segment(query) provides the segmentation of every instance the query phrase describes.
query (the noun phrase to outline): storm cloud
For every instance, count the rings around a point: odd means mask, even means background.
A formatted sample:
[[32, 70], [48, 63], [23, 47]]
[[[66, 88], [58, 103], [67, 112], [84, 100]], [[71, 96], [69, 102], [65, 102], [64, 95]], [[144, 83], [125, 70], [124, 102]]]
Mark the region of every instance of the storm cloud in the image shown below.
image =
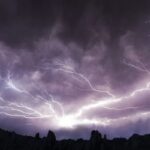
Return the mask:
[[80, 1], [66, 0], [1, 0], [0, 3], [0, 127], [26, 134], [33, 134], [39, 130], [43, 135], [47, 130], [51, 129], [55, 131], [59, 138], [66, 138], [71, 137], [73, 138], [82, 137], [86, 138], [92, 129], [97, 129], [109, 135], [109, 137], [120, 136], [129, 136], [133, 133], [145, 133], [150, 132], [149, 123], [149, 99], [150, 81], [149, 77], [150, 73], [150, 63], [149, 59], [150, 55], [149, 49], [150, 27], [150, 13], [149, 9], [150, 3], [148, 0], [139, 1], [119, 0], [114, 1], [108, 0], [84, 0]]

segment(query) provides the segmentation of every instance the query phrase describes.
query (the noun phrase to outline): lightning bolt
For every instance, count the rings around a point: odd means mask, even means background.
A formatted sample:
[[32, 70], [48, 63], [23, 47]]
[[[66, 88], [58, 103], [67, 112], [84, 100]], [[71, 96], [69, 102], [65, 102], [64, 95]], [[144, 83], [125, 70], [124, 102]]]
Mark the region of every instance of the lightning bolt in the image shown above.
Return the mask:
[[24, 90], [19, 88], [14, 84], [12, 79], [11, 78], [12, 76], [10, 72], [8, 72], [8, 76], [6, 81], [5, 81], [8, 89], [9, 88], [15, 90], [16, 92], [23, 93], [27, 93], [28, 95], [28, 92]]
[[4, 106], [0, 106], [0, 114], [1, 114], [12, 117], [23, 117], [29, 119], [44, 118], [48, 118], [53, 117], [57, 119], [58, 117], [57, 110], [54, 109], [54, 104], [56, 104], [62, 112], [62, 115], [64, 115], [63, 106], [57, 101], [55, 101], [52, 95], [49, 96], [51, 100], [50, 101], [41, 96], [34, 96], [28, 91], [22, 88], [22, 89], [18, 87], [17, 86], [13, 80], [12, 81], [12, 76], [9, 71], [7, 79], [6, 78], [5, 82], [7, 86], [6, 88], [8, 88], [14, 91], [18, 94], [25, 94], [30, 97], [34, 100], [42, 100], [43, 105], [44, 103], [44, 108], [47, 108], [47, 113], [45, 114], [40, 110], [33, 108], [33, 106], [31, 107], [24, 104], [14, 103], [15, 102], [10, 102], [6, 100], [1, 96], [0, 97], [0, 104]]
[[115, 95], [113, 95], [110, 91], [106, 90], [105, 92], [105, 90], [101, 90], [94, 87], [90, 80], [85, 76], [82, 74], [75, 71], [74, 70], [72, 67], [67, 64], [60, 63], [60, 61], [57, 61], [55, 62], [58, 67], [57, 69], [58, 71], [62, 71], [71, 75], [71, 77], [80, 81], [85, 81], [86, 84], [87, 82], [87, 84], [91, 90], [95, 92], [104, 93], [109, 96], [111, 97], [115, 97]]
[[[74, 128], [80, 125], [102, 125], [106, 126], [116, 121], [116, 119], [105, 118], [103, 117], [89, 119], [86, 114], [90, 113], [91, 112], [96, 109], [104, 109], [114, 111], [132, 110], [135, 110], [140, 108], [140, 106], [126, 107], [121, 108], [119, 107], [115, 107], [113, 106], [119, 102], [122, 102], [137, 96], [142, 93], [145, 92], [149, 92], [150, 90], [150, 82], [146, 83], [145, 87], [138, 88], [128, 94], [124, 96], [119, 97], [111, 93], [110, 91], [106, 90], [102, 90], [95, 88], [89, 79], [84, 75], [75, 71], [75, 69], [67, 64], [61, 62], [57, 62], [56, 65], [56, 71], [60, 71], [70, 76], [70, 77], [80, 81], [86, 83], [91, 90], [98, 93], [102, 93], [106, 94], [106, 96], [97, 100], [90, 101], [88, 104], [80, 105], [80, 108], [77, 109], [70, 112], [66, 112], [65, 110], [65, 106], [60, 102], [53, 97], [53, 95], [48, 93], [48, 98], [44, 98], [46, 97], [41, 95], [36, 96], [32, 94], [27, 89], [18, 87], [16, 83], [13, 79], [11, 74], [9, 72], [7, 79], [5, 80], [5, 84], [6, 84], [8, 88], [16, 92], [16, 94], [20, 95], [21, 94], [25, 94], [33, 99], [33, 101], [40, 101], [41, 106], [32, 106], [26, 103], [14, 102], [10, 102], [0, 95], [0, 113], [1, 115], [5, 115], [11, 117], [16, 117], [30, 119], [34, 120], [35, 119], [45, 119], [51, 121], [52, 119], [57, 128]], [[117, 120], [130, 120], [134, 118], [138, 119], [140, 115], [141, 118], [142, 116], [147, 117], [150, 113], [149, 111], [145, 112], [141, 112], [127, 117], [117, 118]], [[141, 67], [127, 63], [123, 62], [127, 65], [131, 67], [140, 71], [149, 73], [149, 71], [145, 68], [147, 67]]]
[[[114, 98], [117, 96], [115, 96], [111, 93], [108, 91], [102, 91], [95, 88], [94, 87], [90, 81], [83, 75], [74, 71], [75, 70], [71, 67], [65, 64], [59, 63], [56, 64], [61, 68], [58, 68], [59, 71], [62, 71], [69, 74], [74, 75], [76, 76], [74, 77], [80, 80], [83, 79], [89, 86], [91, 89], [92, 90], [96, 92], [102, 92], [106, 93], [109, 96], [111, 96], [111, 98], [107, 98], [103, 100], [102, 99], [83, 106], [78, 110], [74, 113], [67, 115], [63, 116], [65, 117], [60, 118], [60, 121], [59, 121], [62, 126], [68, 126], [66, 122], [68, 122], [69, 119], [71, 123], [71, 125], [68, 125], [72, 127], [77, 125], [78, 124], [84, 123], [86, 122], [87, 124], [106, 124], [110, 121], [106, 120], [104, 122], [103, 118], [101, 121], [96, 120], [92, 120], [84, 119], [87, 121], [83, 121], [82, 115], [89, 111], [91, 111], [91, 109], [98, 108], [100, 107], [103, 108], [111, 110], [120, 111], [130, 109], [137, 109], [140, 107], [133, 107], [119, 108], [107, 107], [110, 105], [114, 105], [112, 104], [117, 103], [125, 100], [135, 96], [145, 91], [149, 91], [150, 89], [150, 82], [147, 83], [145, 87], [137, 89], [130, 93], [129, 95], [117, 98]], [[133, 68], [138, 68], [138, 70], [147, 72], [147, 73], [149, 72], [145, 67], [141, 68], [137, 66]], [[82, 118], [82, 120], [78, 119], [81, 118]], [[129, 66], [133, 66], [135, 65], [131, 65]], [[102, 121], [103, 119], [103, 121], [103, 123], [102, 122]]]
[[[125, 60], [123, 61], [124, 64], [132, 68], [142, 72], [145, 72], [145, 73], [150, 74], [150, 71], [146, 68], [146, 66], [144, 65], [144, 63], [142, 63], [139, 59], [138, 62], [139, 65], [137, 65], [130, 62], [127, 62], [127, 60]], [[139, 66], [139, 65], [141, 65]]]

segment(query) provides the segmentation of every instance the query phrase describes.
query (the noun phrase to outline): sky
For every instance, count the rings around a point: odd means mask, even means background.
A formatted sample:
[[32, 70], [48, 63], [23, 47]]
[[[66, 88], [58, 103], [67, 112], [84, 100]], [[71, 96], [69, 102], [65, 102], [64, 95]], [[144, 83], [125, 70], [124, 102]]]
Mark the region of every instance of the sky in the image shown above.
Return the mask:
[[0, 3], [0, 128], [6, 129], [10, 131], [14, 131], [21, 134], [34, 135], [37, 131], [42, 135], [46, 134], [48, 130], [54, 131], [58, 139], [67, 138], [89, 138], [91, 130], [99, 130], [102, 134], [107, 134], [109, 138], [118, 137], [130, 137], [133, 133], [142, 134], [150, 133], [150, 55], [150, 1], [148, 0], [60, 0], [1, 0]]

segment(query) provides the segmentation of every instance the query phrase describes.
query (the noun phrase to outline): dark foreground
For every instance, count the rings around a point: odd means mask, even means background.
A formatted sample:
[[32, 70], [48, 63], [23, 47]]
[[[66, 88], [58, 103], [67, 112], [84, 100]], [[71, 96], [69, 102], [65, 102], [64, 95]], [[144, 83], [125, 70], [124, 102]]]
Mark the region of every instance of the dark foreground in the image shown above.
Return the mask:
[[55, 135], [52, 131], [49, 131], [47, 137], [41, 138], [40, 138], [38, 132], [35, 137], [26, 136], [22, 136], [12, 132], [5, 131], [0, 129], [0, 150], [150, 150], [150, 135], [146, 135], [142, 136], [138, 135], [134, 135], [128, 139], [122, 138], [116, 138], [112, 140], [108, 140], [105, 136], [101, 137], [103, 136], [97, 131], [93, 131], [91, 132], [91, 136], [89, 140], [77, 139], [79, 140], [70, 140], [72, 139], [57, 141]]

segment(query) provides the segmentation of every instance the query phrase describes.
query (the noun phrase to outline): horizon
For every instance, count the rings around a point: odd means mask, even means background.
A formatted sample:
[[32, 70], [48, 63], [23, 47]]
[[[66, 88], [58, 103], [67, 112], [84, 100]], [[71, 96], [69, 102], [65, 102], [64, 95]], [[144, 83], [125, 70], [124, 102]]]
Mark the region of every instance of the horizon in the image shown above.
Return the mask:
[[14, 131], [7, 130], [0, 128], [0, 131], [4, 132], [13, 133], [20, 136], [29, 137], [36, 138], [36, 137], [38, 133], [38, 138], [42, 139], [47, 137], [49, 132], [53, 133], [54, 134], [57, 141], [68, 140], [80, 140], [80, 139], [88, 141], [86, 140], [90, 140], [91, 136], [92, 138], [92, 133], [95, 132], [96, 132], [96, 134], [98, 133], [101, 138], [107, 140], [123, 139], [129, 140], [130, 139], [133, 137], [138, 136], [150, 136], [150, 133], [144, 134], [139, 134], [135, 133], [128, 137], [116, 137], [110, 138], [105, 134], [104, 134], [97, 130], [91, 130], [89, 136], [85, 138], [79, 137], [73, 138], [67, 137], [69, 138], [58, 138], [56, 134], [52, 130], [48, 130], [46, 134], [42, 135], [38, 132], [37, 132], [33, 135], [24, 134], [20, 134]]

